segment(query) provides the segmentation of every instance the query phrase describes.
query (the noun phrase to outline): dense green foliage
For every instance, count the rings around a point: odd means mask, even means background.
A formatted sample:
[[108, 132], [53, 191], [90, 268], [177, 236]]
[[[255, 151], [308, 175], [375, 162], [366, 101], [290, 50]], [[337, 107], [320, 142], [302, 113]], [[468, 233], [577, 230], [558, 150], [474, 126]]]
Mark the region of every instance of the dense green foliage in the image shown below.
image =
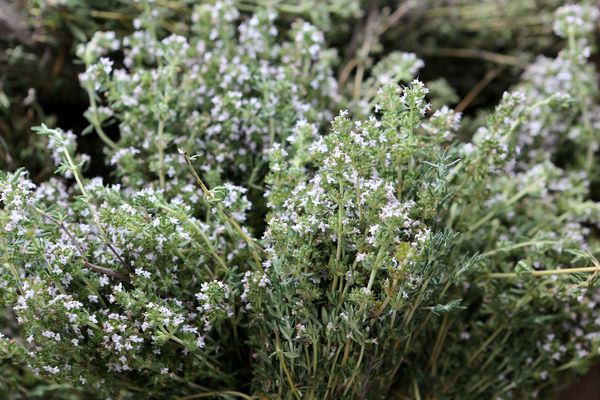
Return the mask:
[[[86, 106], [81, 116], [89, 125], [77, 133], [61, 129], [39, 103], [34, 89], [19, 94], [19, 84], [7, 85], [0, 98], [3, 113], [0, 198], [0, 398], [90, 398], [465, 399], [550, 397], [600, 360], [600, 261], [598, 184], [600, 129], [599, 85], [593, 61], [599, 9], [583, 4], [555, 7], [554, 2], [499, 7], [506, 15], [492, 27], [502, 32], [510, 16], [541, 10], [530, 25], [555, 32], [538, 39], [524, 28], [498, 40], [512, 49], [501, 55], [485, 50], [489, 33], [470, 35], [495, 8], [487, 1], [470, 10], [468, 0], [452, 5], [351, 1], [179, 1], [93, 2], [72, 0], [59, 3], [31, 1], [26, 7], [50, 49], [68, 41]], [[449, 40], [480, 48], [470, 55], [524, 70], [519, 80], [492, 105], [462, 117], [479, 88], [461, 100], [443, 78], [423, 83], [417, 76], [429, 67], [418, 56], [444, 55], [444, 40], [429, 33], [449, 12], [458, 22], [443, 25]], [[385, 44], [403, 18], [428, 20], [411, 31], [415, 38], [430, 38], [429, 47], [406, 52]], [[14, 66], [36, 57], [37, 48], [19, 54], [22, 44], [6, 52], [4, 77], [14, 77]], [[532, 57], [550, 47], [561, 50]]]

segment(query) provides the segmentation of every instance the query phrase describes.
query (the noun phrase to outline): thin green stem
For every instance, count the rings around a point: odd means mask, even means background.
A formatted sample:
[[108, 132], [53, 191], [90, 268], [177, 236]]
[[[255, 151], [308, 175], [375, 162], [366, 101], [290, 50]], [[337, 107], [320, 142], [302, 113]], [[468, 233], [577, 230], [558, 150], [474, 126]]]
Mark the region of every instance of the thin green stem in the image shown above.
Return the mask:
[[[538, 186], [540, 182], [533, 182], [528, 185], [523, 189], [508, 199], [505, 205], [509, 206], [513, 204], [528, 194]], [[473, 232], [494, 217], [497, 211], [492, 210], [477, 222], [469, 228], [468, 232]]]
[[161, 189], [164, 189], [166, 184], [165, 179], [164, 151], [164, 122], [161, 117], [158, 124], [158, 139], [156, 143], [159, 157], [159, 164], [158, 168], [159, 168], [158, 172], [159, 176], [159, 184]]
[[91, 199], [90, 198], [83, 184], [82, 179], [79, 173], [78, 169], [70, 155], [69, 151], [65, 148], [64, 148], [63, 152], [68, 163], [69, 167], [72, 172], [80, 190], [86, 199], [87, 200]]
[[374, 283], [377, 273], [378, 270], [380, 266], [381, 260], [383, 257], [385, 248], [387, 247], [387, 244], [382, 244], [379, 249], [376, 259], [372, 267], [372, 268], [367, 288], [370, 291]]
[[229, 390], [224, 390], [222, 391], [212, 391], [191, 395], [180, 397], [174, 398], [177, 400], [189, 400], [205, 398], [224, 397], [229, 397], [231, 396], [241, 398], [247, 400], [255, 400], [255, 398], [240, 392]]
[[340, 193], [340, 200], [338, 203], [338, 212], [337, 237], [336, 262], [341, 260], [343, 241], [343, 207], [342, 201], [343, 193], [343, 189]]
[[99, 119], [98, 110], [95, 98], [95, 94], [91, 88], [91, 87], [87, 88], [87, 92], [89, 100], [92, 117], [90, 121], [96, 133], [101, 140], [113, 150], [118, 150], [119, 146], [112, 140], [108, 136], [104, 131], [102, 127]]
[[[252, 254], [258, 268], [262, 271], [262, 265], [258, 251], [264, 251], [260, 245], [250, 238], [233, 217], [228, 214], [220, 203], [217, 204], [217, 209], [221, 214], [240, 235], [253, 251]], [[186, 151], [179, 149], [179, 151], [184, 157], [187, 166], [207, 199], [212, 199], [215, 198], [194, 168], [191, 159]]]
[[504, 328], [505, 327], [501, 326], [495, 331], [492, 334], [467, 360], [467, 364], [470, 365], [475, 361], [480, 354], [489, 344], [493, 342], [495, 338], [499, 335]]
[[188, 218], [188, 216], [171, 208], [164, 204], [159, 204], [158, 207], [164, 210], [173, 215], [182, 221], [188, 223], [203, 240], [209, 253], [226, 272], [228, 268], [226, 263], [217, 253], [215, 249], [209, 239], [199, 226]]
[[600, 265], [589, 267], [571, 268], [563, 269], [545, 270], [537, 271], [525, 272], [521, 274], [515, 273], [492, 273], [488, 275], [491, 278], [497, 279], [508, 278], [517, 278], [521, 276], [541, 276], [558, 275], [579, 273], [594, 272], [600, 272]]
[[287, 367], [284, 356], [283, 357], [283, 352], [280, 346], [280, 341], [278, 332], [276, 332], [276, 351], [282, 370], [283, 370], [289, 385], [290, 385], [290, 389], [292, 393], [297, 400], [301, 400], [301, 396], [298, 391], [295, 385], [291, 375]]
[[560, 243], [558, 241], [550, 240], [532, 240], [530, 241], [524, 242], [509, 246], [499, 248], [483, 253], [481, 257], [488, 257], [496, 254], [502, 252], [509, 251], [524, 247], [539, 245], [548, 245]]
[[446, 337], [448, 330], [448, 314], [445, 314], [443, 318], [442, 323], [440, 326], [429, 362], [431, 374], [435, 376], [437, 371], [437, 362], [441, 353]]

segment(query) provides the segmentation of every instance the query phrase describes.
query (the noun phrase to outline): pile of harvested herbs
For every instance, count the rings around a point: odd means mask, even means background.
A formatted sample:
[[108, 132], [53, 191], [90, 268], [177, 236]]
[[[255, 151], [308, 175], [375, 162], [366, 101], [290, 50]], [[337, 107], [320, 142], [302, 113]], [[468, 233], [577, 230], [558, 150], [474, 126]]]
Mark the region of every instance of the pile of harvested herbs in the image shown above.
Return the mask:
[[306, 399], [551, 399], [600, 362], [600, 88], [597, 68], [600, 9], [593, 1], [568, 4], [553, 0], [496, 1], [226, 0], [0, 0], [0, 397], [4, 399]]

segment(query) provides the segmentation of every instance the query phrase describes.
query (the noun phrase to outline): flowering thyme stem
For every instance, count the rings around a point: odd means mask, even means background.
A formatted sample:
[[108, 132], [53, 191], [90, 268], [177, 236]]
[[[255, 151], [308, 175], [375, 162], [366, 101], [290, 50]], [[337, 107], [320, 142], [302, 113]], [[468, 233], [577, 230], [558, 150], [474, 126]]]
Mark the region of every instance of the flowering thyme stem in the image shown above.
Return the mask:
[[77, 249], [81, 256], [83, 256], [84, 252], [82, 247], [75, 237], [66, 227], [63, 223], [49, 214], [40, 209], [34, 206], [33, 209], [44, 217], [48, 219], [55, 224], [61, 229], [65, 232], [73, 244]]
[[379, 308], [375, 313], [371, 320], [369, 326], [373, 326], [378, 319], [383, 313], [387, 306], [388, 306], [392, 299], [392, 294], [394, 294], [398, 283], [398, 278], [394, 279], [393, 280], [391, 288], [384, 301]]
[[[262, 264], [257, 251], [264, 251], [261, 246], [252, 239], [246, 233], [235, 220], [228, 214], [220, 203], [217, 205], [217, 209], [239, 233], [253, 251], [252, 253], [258, 268], [262, 270]], [[188, 153], [180, 148], [179, 151], [183, 156], [189, 169], [206, 198], [212, 199], [213, 195], [198, 174], [194, 168]]]
[[225, 272], [228, 268], [226, 263], [217, 253], [209, 239], [199, 226], [198, 226], [192, 221], [184, 214], [177, 211], [163, 204], [159, 204], [158, 207], [162, 209], [175, 216], [182, 221], [186, 222], [198, 233], [205, 243], [207, 247], [209, 253], [221, 266]]
[[63, 152], [67, 161], [69, 168], [73, 174], [80, 189], [80, 190], [86, 199], [87, 200], [89, 200], [89, 196], [84, 186], [76, 165], [71, 157], [69, 152], [66, 147], [63, 150]]
[[[91, 198], [87, 192], [83, 183], [82, 178], [77, 167], [74, 162], [67, 148], [63, 148], [63, 152], [67, 161], [68, 166], [72, 173], [75, 178], [79, 188], [86, 200], [86, 203], [90, 212], [92, 215], [95, 223], [102, 236], [106, 237], [106, 234], [101, 224], [98, 216], [95, 210], [90, 203]], [[126, 263], [120, 255], [109, 242], [110, 241], [106, 240], [106, 245], [112, 252], [119, 261], [126, 267]]]
[[338, 204], [338, 214], [337, 237], [336, 260], [336, 261], [340, 261], [342, 253], [343, 239], [343, 215], [342, 211], [343, 205], [341, 199], [343, 196], [343, 188], [340, 193], [340, 200]]

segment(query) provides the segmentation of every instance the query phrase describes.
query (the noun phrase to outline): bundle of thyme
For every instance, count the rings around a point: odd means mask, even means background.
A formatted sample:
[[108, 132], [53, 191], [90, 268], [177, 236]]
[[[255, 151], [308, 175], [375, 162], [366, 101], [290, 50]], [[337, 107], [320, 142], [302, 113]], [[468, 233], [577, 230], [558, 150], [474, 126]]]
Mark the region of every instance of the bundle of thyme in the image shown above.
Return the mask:
[[[332, 18], [351, 16], [355, 2], [304, 3], [221, 0], [184, 6], [142, 0], [126, 10], [133, 31], [98, 31], [76, 51], [85, 69], [78, 78], [90, 104], [84, 115], [90, 125], [83, 133], [93, 133], [102, 141], [109, 177], [93, 177], [89, 156], [78, 150], [76, 133], [42, 125], [33, 129], [48, 145], [45, 163], [56, 165], [55, 177], [36, 183], [24, 168], [0, 171], [0, 306], [5, 324], [0, 335], [0, 394], [13, 400], [41, 394], [63, 398], [421, 399], [547, 397], [585, 372], [600, 356], [599, 257], [600, 206], [596, 200], [600, 111], [595, 67], [590, 58], [598, 10], [585, 4], [559, 7], [552, 29], [566, 44], [556, 57], [540, 56], [492, 111], [461, 125], [462, 113], [442, 103], [454, 95], [442, 81], [433, 82], [431, 90], [415, 76], [425, 64], [413, 53], [392, 52], [375, 64], [363, 58], [335, 80], [336, 57], [326, 33], [302, 18], [282, 27], [289, 16], [309, 18], [320, 27]], [[328, 11], [325, 20], [314, 15], [319, 6]], [[351, 90], [339, 86], [353, 74]], [[168, 24], [182, 15], [180, 30]]]

